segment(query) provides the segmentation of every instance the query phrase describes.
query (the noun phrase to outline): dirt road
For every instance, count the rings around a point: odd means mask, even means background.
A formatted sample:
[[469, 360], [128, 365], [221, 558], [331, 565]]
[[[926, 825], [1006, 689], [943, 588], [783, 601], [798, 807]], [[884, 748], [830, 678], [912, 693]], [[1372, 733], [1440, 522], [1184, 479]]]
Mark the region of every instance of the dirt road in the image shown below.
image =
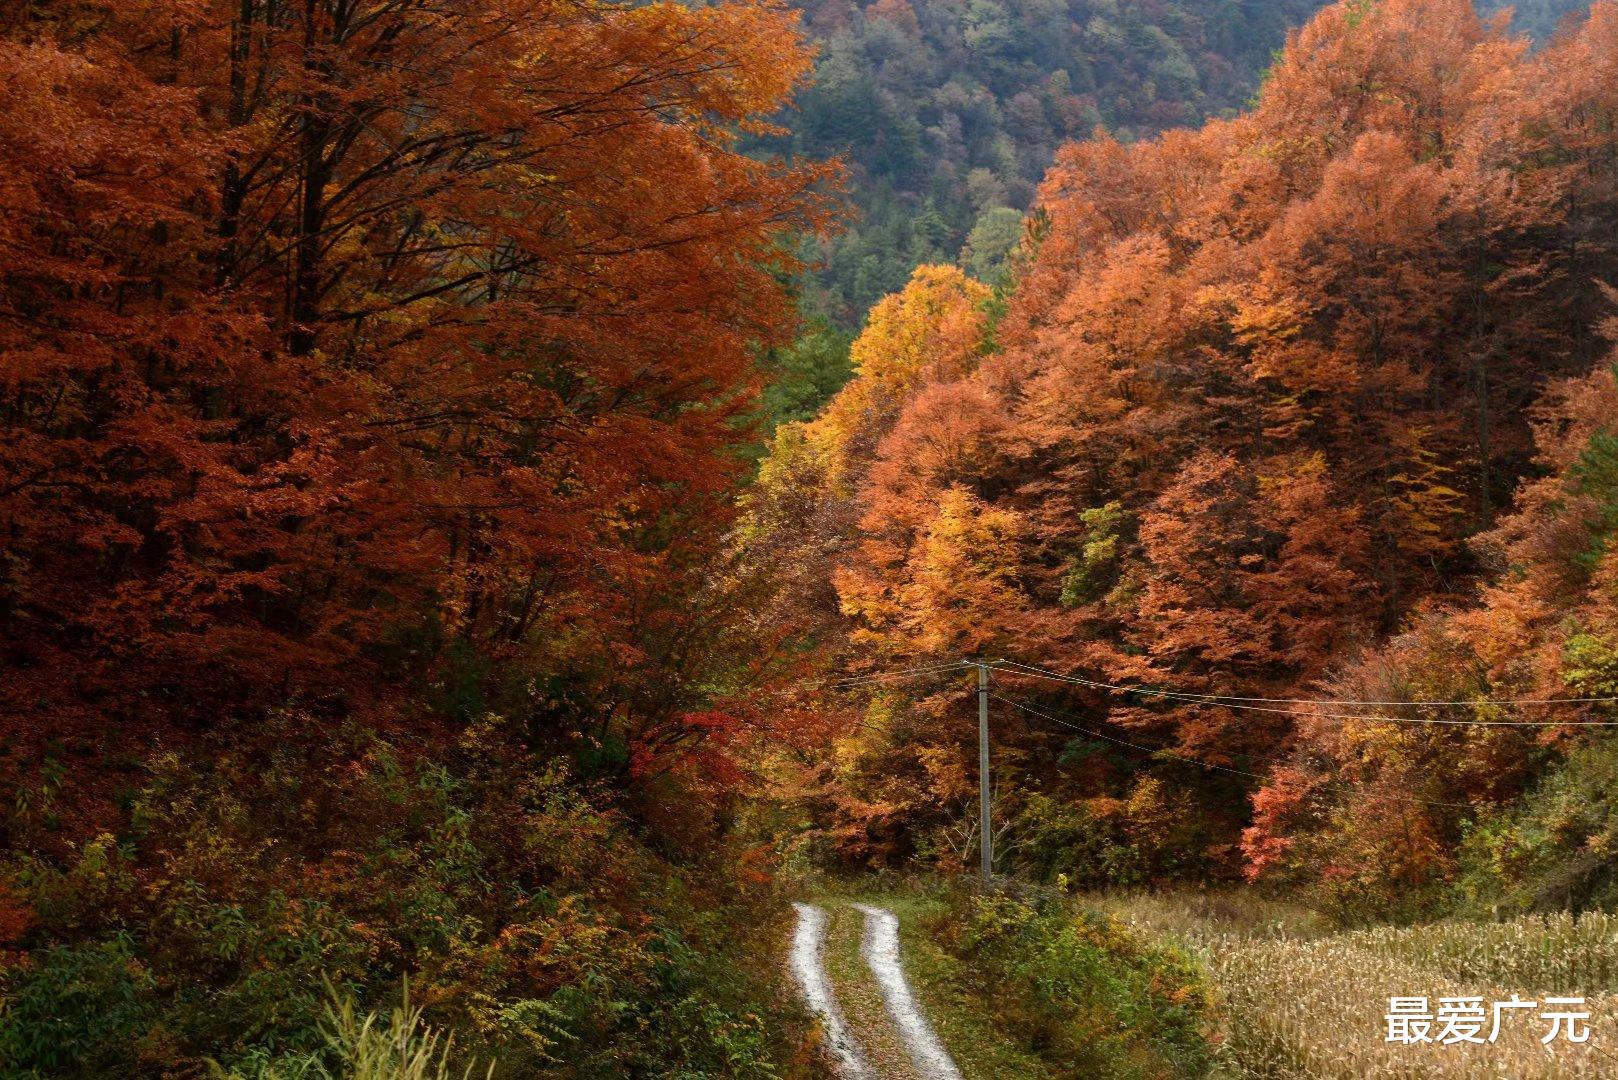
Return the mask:
[[[854, 903], [843, 910], [860, 912], [865, 922], [859, 946], [866, 973], [843, 971], [841, 979], [828, 978], [826, 959], [827, 928], [831, 920], [824, 908], [810, 904], [794, 904], [799, 916], [791, 951], [791, 968], [807, 1003], [820, 1019], [826, 1043], [843, 1080], [962, 1080], [960, 1071], [934, 1031], [910, 987], [901, 961], [897, 916], [882, 907]], [[874, 982], [875, 994], [867, 980]]]

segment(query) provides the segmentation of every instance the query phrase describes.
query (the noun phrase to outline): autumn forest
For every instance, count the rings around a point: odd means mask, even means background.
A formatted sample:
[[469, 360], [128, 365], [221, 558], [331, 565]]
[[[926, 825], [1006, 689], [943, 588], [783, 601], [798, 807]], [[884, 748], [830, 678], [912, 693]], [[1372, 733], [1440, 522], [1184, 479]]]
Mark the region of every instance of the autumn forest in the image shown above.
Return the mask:
[[[1334, 965], [1401, 972], [1342, 1007], [1379, 1012], [1425, 970], [1446, 986], [1585, 992], [1618, 1019], [1618, 2], [1522, 4], [1515, 12], [1466, 0], [35, 0], [0, 15], [0, 1079], [937, 1076], [837, 1058], [837, 1018], [786, 973], [794, 900], [830, 909], [827, 963], [851, 1042], [883, 1043], [860, 1013], [859, 930], [847, 921], [881, 897], [958, 1077], [1483, 1076], [1242, 1026]], [[978, 683], [988, 665], [994, 879], [980, 883]]]

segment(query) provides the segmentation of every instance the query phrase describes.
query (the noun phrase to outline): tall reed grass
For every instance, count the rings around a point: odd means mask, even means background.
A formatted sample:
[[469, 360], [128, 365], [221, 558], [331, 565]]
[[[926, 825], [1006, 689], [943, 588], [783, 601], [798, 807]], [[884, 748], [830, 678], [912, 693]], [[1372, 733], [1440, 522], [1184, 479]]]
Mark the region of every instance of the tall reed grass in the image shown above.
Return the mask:
[[222, 1080], [489, 1080], [496, 1074], [493, 1062], [480, 1074], [471, 1063], [456, 1072], [452, 1063], [455, 1055], [452, 1037], [425, 1022], [421, 1008], [411, 1006], [407, 987], [401, 1004], [387, 1011], [360, 1012], [352, 996], [332, 988], [322, 1031], [327, 1045], [325, 1053], [314, 1053], [259, 1063], [216, 1074]]

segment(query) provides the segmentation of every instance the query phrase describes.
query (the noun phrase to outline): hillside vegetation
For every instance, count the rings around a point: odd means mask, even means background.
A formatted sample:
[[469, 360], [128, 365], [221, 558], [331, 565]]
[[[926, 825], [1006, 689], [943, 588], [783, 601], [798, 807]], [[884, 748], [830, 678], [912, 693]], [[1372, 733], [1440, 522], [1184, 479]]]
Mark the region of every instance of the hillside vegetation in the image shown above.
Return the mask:
[[[1614, 717], [1602, 701], [1502, 707], [1486, 700], [1611, 696], [1612, 373], [1608, 339], [1618, 200], [1613, 116], [1618, 113], [1618, 9], [1599, 3], [1576, 29], [1540, 51], [1461, 1], [1389, 0], [1329, 6], [1290, 42], [1249, 113], [1132, 144], [1101, 138], [1067, 147], [1046, 179], [1003, 296], [949, 267], [927, 267], [873, 311], [854, 349], [856, 377], [815, 421], [781, 429], [752, 501], [750, 537], [761, 557], [791, 560], [797, 609], [818, 613], [825, 650], [840, 663], [884, 669], [971, 657], [1009, 657], [1046, 673], [997, 669], [996, 739], [1007, 867], [1121, 884], [1208, 875], [1291, 881], [1362, 917], [1476, 902], [1531, 906], [1594, 902], [1609, 895], [1604, 737], [1577, 724]], [[971, 852], [975, 766], [960, 693], [967, 677], [945, 674], [862, 689], [846, 706], [861, 719], [826, 758], [817, 811], [828, 841], [848, 860], [960, 862]], [[1146, 696], [1051, 681], [1051, 674], [1158, 691]], [[1554, 727], [1468, 727], [1430, 721], [1533, 721]], [[1412, 699], [1462, 703], [1417, 711], [1375, 705]]]
[[1018, 223], [1059, 146], [1103, 126], [1125, 139], [1231, 112], [1247, 100], [1286, 32], [1313, 11], [1315, 0], [1259, 0], [1153, 4], [1084, 0], [885, 0], [861, 6], [846, 0], [813, 0], [802, 5], [807, 29], [820, 48], [814, 83], [784, 120], [791, 134], [765, 145], [821, 158], [839, 157], [851, 166], [850, 199], [856, 213], [845, 229], [812, 252], [824, 265], [808, 287], [811, 304], [839, 325], [854, 326], [880, 297], [901, 287], [915, 265], [959, 260], [983, 281], [993, 280], [1018, 234]]
[[395, 1077], [364, 1024], [415, 1042], [430, 1075], [452, 1034], [451, 1073], [497, 1061], [502, 1076], [782, 1076], [807, 1070], [802, 1023], [776, 976], [780, 916], [761, 856], [727, 828], [745, 782], [738, 749], [754, 726], [793, 725], [743, 692], [775, 667], [780, 630], [749, 622], [749, 583], [726, 577], [724, 544], [761, 380], [755, 353], [792, 335], [787, 239], [820, 227], [826, 167], [760, 162], [739, 152], [739, 134], [781, 111], [811, 63], [789, 11], [745, 0], [694, 7], [535, 0], [42, 2], [8, 8], [0, 39], [0, 860], [0, 1075], [11, 1078]]
[[[1288, 35], [1321, 7], [1319, 0], [1216, 0], [1194, 3], [1143, 3], [1138, 0], [953, 0], [807, 0], [798, 5], [818, 51], [813, 84], [782, 120], [790, 134], [760, 142], [762, 149], [843, 160], [849, 167], [851, 218], [844, 229], [808, 247], [817, 269], [804, 283], [805, 310], [841, 329], [855, 328], [878, 299], [901, 288], [915, 266], [933, 263], [957, 264], [983, 282], [998, 281], [1040, 183], [1062, 145], [1102, 131], [1124, 143], [1233, 114], [1249, 104]], [[1526, 0], [1511, 6], [1514, 27], [1543, 43], [1565, 19], [1586, 9], [1585, 0]], [[1509, 6], [1488, 2], [1485, 13]]]

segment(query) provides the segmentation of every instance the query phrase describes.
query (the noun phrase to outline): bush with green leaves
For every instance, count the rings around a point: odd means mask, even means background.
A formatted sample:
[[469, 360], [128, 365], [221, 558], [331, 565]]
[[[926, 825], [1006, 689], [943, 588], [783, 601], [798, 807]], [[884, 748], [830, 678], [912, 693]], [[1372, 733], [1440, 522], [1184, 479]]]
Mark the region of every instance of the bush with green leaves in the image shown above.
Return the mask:
[[1468, 827], [1458, 857], [1456, 906], [1465, 911], [1499, 913], [1610, 910], [1618, 906], [1618, 746], [1618, 740], [1606, 735], [1576, 747], [1518, 801], [1483, 816]]
[[996, 1002], [1007, 1031], [1014, 1032], [1061, 1077], [1132, 1078], [1203, 1075], [1212, 1067], [1211, 1049], [1203, 1034], [1210, 1022], [1210, 993], [1198, 966], [1176, 950], [1155, 945], [1117, 920], [1079, 908], [1059, 891], [1042, 889], [1023, 892], [957, 893], [948, 914], [934, 928], [949, 949], [982, 975], [982, 999]]
[[[469, 1062], [499, 1062], [496, 1077], [787, 1076], [803, 1025], [776, 968], [783, 907], [768, 884], [736, 881], [729, 871], [741, 861], [718, 833], [688, 848], [660, 838], [621, 796], [610, 797], [575, 778], [564, 759], [531, 751], [497, 718], [469, 725], [458, 740], [389, 738], [358, 728], [316, 734], [289, 717], [251, 741], [234, 732], [192, 753], [159, 755], [143, 762], [119, 829], [73, 845], [41, 819], [11, 818], [7, 861], [0, 863], [0, 899], [27, 917], [0, 956], [0, 1075], [9, 1080], [151, 1080], [210, 1068], [253, 1079], [460, 1075]], [[694, 806], [701, 797], [670, 788], [661, 794]], [[396, 1007], [407, 979], [415, 1005]], [[394, 1053], [398, 1067], [365, 1064]]]

